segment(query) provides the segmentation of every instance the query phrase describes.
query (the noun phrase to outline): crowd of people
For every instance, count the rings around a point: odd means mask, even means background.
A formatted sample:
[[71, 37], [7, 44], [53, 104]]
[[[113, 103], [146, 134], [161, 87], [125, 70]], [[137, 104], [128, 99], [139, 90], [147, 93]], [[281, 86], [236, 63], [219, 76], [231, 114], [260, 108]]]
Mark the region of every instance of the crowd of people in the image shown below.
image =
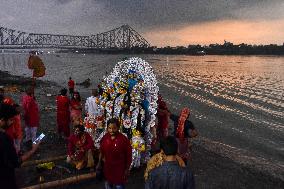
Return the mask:
[[[126, 182], [133, 164], [133, 160], [132, 156], [136, 148], [133, 139], [130, 140], [127, 135], [122, 132], [120, 125], [125, 123], [114, 117], [105, 121], [105, 113], [96, 105], [102, 92], [100, 86], [96, 89], [92, 89], [92, 94], [83, 105], [79, 92], [75, 90], [75, 83], [70, 76], [68, 83], [69, 95], [66, 88], [61, 89], [59, 94], [56, 98], [57, 112], [57, 127], [59, 139], [66, 141], [68, 147], [67, 152], [67, 161], [70, 165], [79, 170], [86, 168], [97, 171], [98, 176], [102, 171], [105, 181], [105, 189], [120, 188], [125, 188]], [[191, 144], [190, 139], [196, 137], [198, 134], [194, 125], [189, 119], [190, 112], [189, 108], [182, 108], [180, 115], [175, 115], [170, 112], [164, 99], [159, 95], [157, 103], [157, 122], [154, 128], [151, 155], [151, 159], [146, 163], [145, 180], [145, 188], [149, 189], [160, 188], [195, 188], [194, 178], [190, 168], [192, 162], [191, 153]], [[27, 89], [25, 94], [21, 99], [21, 104], [19, 105], [10, 98], [5, 95], [4, 90], [0, 88], [0, 98], [1, 102], [0, 111], [0, 183], [9, 188], [16, 188], [15, 181], [14, 169], [20, 166], [22, 162], [26, 160], [37, 150], [39, 143], [33, 144], [37, 136], [37, 130], [40, 124], [40, 114], [37, 102], [32, 89]], [[170, 119], [172, 120], [174, 129], [173, 134], [169, 132]], [[21, 143], [29, 147], [25, 154], [21, 148]], [[24, 119], [24, 135], [22, 132], [21, 119]], [[136, 133], [141, 135], [141, 131], [137, 130]], [[139, 148], [146, 148], [143, 145]], [[137, 150], [138, 153], [144, 150]], [[23, 141], [23, 134], [25, 138]], [[103, 137], [96, 137], [99, 135]]]
[[36, 136], [37, 129], [39, 125], [39, 117], [38, 106], [34, 97], [30, 90], [27, 90], [25, 95], [22, 98], [22, 103], [23, 115], [26, 140], [23, 142], [28, 143], [30, 147], [24, 153], [21, 149], [22, 135], [22, 131], [20, 114], [19, 105], [14, 102], [11, 98], [5, 96], [3, 87], [0, 90], [0, 178], [1, 188], [10, 188], [12, 189], [17, 188], [15, 174], [15, 168], [19, 167], [23, 162], [27, 160], [35, 153], [38, 148], [40, 143], [32, 143], [32, 140], [35, 140]]

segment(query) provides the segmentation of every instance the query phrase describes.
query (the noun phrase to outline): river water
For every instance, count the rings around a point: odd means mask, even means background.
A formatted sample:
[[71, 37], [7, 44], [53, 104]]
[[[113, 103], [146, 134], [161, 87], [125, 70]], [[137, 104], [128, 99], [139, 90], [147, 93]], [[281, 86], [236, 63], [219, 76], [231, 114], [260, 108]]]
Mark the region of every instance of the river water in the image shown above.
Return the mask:
[[[153, 67], [159, 83], [160, 90], [167, 102], [171, 111], [177, 113], [182, 107], [189, 106], [191, 109], [191, 118], [200, 133], [200, 137], [215, 143], [221, 144], [228, 149], [240, 153], [247, 152], [254, 157], [284, 168], [284, 56], [195, 56], [173, 55], [137, 55], [147, 61]], [[99, 80], [105, 75], [110, 72], [116, 63], [129, 55], [68, 54], [46, 54], [40, 55], [46, 66], [46, 76], [42, 78], [43, 80], [54, 81], [65, 87], [70, 76], [78, 83], [90, 78], [93, 85], [89, 88], [77, 87], [84, 96], [88, 96], [92, 87], [96, 86]], [[30, 76], [31, 72], [27, 67], [28, 54], [12, 53], [2, 53], [0, 56], [0, 69], [16, 75]]]

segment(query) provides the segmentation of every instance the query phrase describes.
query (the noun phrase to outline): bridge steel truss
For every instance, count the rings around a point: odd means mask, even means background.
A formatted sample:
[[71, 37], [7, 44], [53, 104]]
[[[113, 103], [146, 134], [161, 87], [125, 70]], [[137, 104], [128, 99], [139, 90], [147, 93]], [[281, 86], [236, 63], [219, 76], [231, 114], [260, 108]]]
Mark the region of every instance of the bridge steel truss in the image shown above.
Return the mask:
[[84, 48], [107, 49], [117, 48], [120, 49], [129, 49], [135, 47], [150, 47], [150, 44], [137, 32], [128, 25], [123, 25], [110, 31], [109, 31], [98, 34], [87, 36], [62, 35], [44, 34], [28, 33], [11, 29], [0, 27], [0, 48]]

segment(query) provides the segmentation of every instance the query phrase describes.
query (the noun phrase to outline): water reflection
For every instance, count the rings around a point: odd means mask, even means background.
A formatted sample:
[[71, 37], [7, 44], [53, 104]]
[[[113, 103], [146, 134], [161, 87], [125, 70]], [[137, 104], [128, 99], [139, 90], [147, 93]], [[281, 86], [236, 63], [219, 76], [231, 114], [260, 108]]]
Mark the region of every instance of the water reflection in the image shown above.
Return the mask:
[[[210, 56], [206, 58], [202, 57], [199, 62], [195, 61], [200, 57], [189, 57], [186, 62], [183, 56], [182, 61], [176, 61], [169, 60], [170, 64], [166, 67], [161, 63], [154, 64], [159, 76], [160, 77], [167, 82], [171, 83], [170, 86], [181, 86], [181, 88], [186, 88], [190, 91], [196, 91], [195, 93], [200, 94], [206, 98], [209, 95], [213, 97], [220, 97], [224, 100], [232, 101], [249, 107], [255, 110], [260, 110], [273, 116], [281, 118], [284, 117], [283, 111], [284, 105], [283, 90], [284, 92], [284, 82], [283, 78], [284, 72], [284, 66], [283, 62], [284, 58], [264, 57], [252, 57], [230, 56], [219, 57], [214, 56]], [[230, 109], [225, 107], [221, 100], [217, 102], [213, 103], [224, 108], [226, 110]], [[212, 100], [210, 97], [207, 103], [212, 104]]]

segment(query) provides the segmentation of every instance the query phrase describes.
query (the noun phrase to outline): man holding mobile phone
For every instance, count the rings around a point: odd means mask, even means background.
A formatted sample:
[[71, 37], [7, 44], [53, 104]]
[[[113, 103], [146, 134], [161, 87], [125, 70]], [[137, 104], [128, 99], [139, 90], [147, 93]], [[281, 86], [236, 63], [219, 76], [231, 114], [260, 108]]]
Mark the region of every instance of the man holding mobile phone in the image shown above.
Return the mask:
[[18, 156], [15, 149], [13, 145], [13, 141], [10, 139], [6, 133], [6, 129], [7, 129], [11, 126], [13, 122], [13, 117], [18, 114], [16, 110], [13, 106], [1, 103], [0, 106], [0, 178], [1, 188], [5, 188], [14, 189], [18, 188], [16, 184], [15, 172], [15, 168], [20, 167], [21, 163], [26, 160], [30, 158], [32, 154], [34, 154], [37, 149], [38, 149], [40, 142], [36, 144], [33, 144], [32, 149], [21, 156]]

